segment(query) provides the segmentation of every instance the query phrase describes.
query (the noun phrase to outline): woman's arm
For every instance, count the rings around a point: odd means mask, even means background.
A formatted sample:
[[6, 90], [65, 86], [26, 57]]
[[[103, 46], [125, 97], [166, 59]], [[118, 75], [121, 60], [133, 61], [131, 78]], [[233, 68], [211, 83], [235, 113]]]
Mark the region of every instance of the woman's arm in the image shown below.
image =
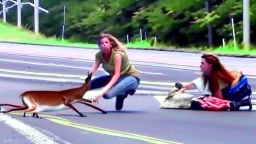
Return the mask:
[[185, 90], [193, 89], [195, 86], [193, 82], [191, 82], [189, 83], [184, 85], [180, 91], [180, 92], [184, 93], [182, 92], [185, 92]]
[[214, 93], [212, 96], [220, 99], [223, 99], [223, 97], [222, 93], [220, 89], [219, 89], [215, 92]]
[[122, 57], [121, 54], [115, 54], [115, 67], [114, 74], [110, 81], [102, 90], [103, 93], [105, 93], [116, 83], [120, 76], [120, 72], [121, 68]]
[[97, 59], [96, 59], [90, 71], [92, 74], [93, 75], [96, 71], [100, 65], [100, 61]]
[[184, 85], [183, 87], [189, 90], [189, 89], [193, 89], [195, 86], [193, 82], [191, 82], [189, 83]]

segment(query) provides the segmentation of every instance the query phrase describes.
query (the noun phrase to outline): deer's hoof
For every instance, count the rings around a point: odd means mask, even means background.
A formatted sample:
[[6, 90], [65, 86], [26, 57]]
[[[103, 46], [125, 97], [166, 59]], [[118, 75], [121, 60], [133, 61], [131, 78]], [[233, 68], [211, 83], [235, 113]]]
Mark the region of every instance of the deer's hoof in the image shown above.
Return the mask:
[[107, 114], [107, 112], [105, 111], [101, 112], [104, 114]]

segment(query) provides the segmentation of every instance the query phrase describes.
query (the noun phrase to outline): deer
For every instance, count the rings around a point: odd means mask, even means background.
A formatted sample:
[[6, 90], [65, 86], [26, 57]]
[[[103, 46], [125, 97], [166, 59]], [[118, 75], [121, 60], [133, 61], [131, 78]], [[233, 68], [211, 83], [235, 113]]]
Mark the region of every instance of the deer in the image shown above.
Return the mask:
[[41, 118], [38, 113], [42, 112], [57, 111], [67, 109], [72, 109], [82, 117], [86, 117], [86, 115], [84, 115], [77, 110], [73, 105], [73, 104], [78, 103], [83, 104], [90, 107], [95, 109], [103, 113], [103, 114], [107, 114], [107, 112], [98, 107], [94, 105], [93, 105], [91, 100], [84, 99], [83, 96], [89, 89], [92, 76], [92, 73], [88, 72], [88, 75], [83, 84], [79, 87], [69, 89], [65, 90], [55, 91], [45, 91], [47, 90], [41, 91], [43, 90], [35, 91], [27, 91], [21, 94], [20, 97], [22, 101], [23, 105], [17, 105], [5, 103], [0, 104], [0, 110], [1, 110], [1, 106], [8, 106], [15, 107], [10, 109], [2, 111], [0, 112], [3, 113], [8, 113], [10, 112], [24, 110], [23, 118], [24, 117], [26, 117], [26, 113], [28, 112], [32, 113], [32, 117]]

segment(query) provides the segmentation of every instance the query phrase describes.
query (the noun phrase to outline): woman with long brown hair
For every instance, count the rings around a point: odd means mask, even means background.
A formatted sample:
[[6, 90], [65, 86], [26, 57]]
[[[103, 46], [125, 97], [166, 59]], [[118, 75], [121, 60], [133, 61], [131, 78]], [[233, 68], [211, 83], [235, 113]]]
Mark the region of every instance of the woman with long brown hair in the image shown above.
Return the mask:
[[[202, 72], [202, 76], [194, 80], [188, 84], [183, 86], [180, 92], [184, 92], [185, 90], [194, 88], [195, 87], [201, 92], [205, 91], [207, 94], [211, 96], [222, 100], [226, 100], [230, 101], [229, 106], [230, 104], [230, 109], [237, 110], [241, 106], [248, 106], [252, 107], [250, 97], [251, 93], [251, 89], [249, 84], [247, 83], [247, 79], [242, 73], [242, 72], [233, 71], [229, 71], [225, 68], [216, 55], [212, 54], [203, 54], [201, 57], [201, 63], [200, 68]], [[237, 87], [238, 84], [242, 88], [238, 89], [235, 93], [231, 93], [229, 92], [233, 89], [231, 88]], [[250, 96], [246, 99], [243, 99], [247, 96]]]
[[106, 99], [110, 99], [116, 97], [116, 110], [121, 110], [123, 106], [123, 102], [125, 98], [126, 98], [128, 94], [133, 95], [135, 92], [140, 82], [139, 72], [130, 62], [128, 56], [127, 51], [123, 44], [116, 38], [110, 34], [104, 33], [99, 36], [98, 41], [98, 45], [100, 50], [95, 56], [95, 62], [91, 69], [93, 75], [101, 64], [103, 68], [109, 75], [100, 76], [96, 78], [91, 81], [90, 89], [102, 88], [98, 95], [97, 94], [93, 100], [95, 103], [98, 99], [102, 97]]

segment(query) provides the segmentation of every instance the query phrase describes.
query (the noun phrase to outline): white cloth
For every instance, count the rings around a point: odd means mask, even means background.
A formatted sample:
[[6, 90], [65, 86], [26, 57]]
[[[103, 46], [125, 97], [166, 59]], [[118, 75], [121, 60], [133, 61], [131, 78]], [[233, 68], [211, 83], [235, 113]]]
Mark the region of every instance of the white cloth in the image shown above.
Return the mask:
[[83, 99], [92, 100], [94, 100], [92, 99], [99, 95], [101, 90], [103, 89], [101, 88], [97, 88], [99, 89], [95, 89], [89, 90], [84, 94]]
[[200, 77], [192, 81], [192, 82], [196, 87], [199, 91], [200, 93], [207, 94], [211, 95], [211, 93], [209, 89], [209, 83], [207, 82], [205, 87], [204, 85], [204, 81], [202, 77]]

